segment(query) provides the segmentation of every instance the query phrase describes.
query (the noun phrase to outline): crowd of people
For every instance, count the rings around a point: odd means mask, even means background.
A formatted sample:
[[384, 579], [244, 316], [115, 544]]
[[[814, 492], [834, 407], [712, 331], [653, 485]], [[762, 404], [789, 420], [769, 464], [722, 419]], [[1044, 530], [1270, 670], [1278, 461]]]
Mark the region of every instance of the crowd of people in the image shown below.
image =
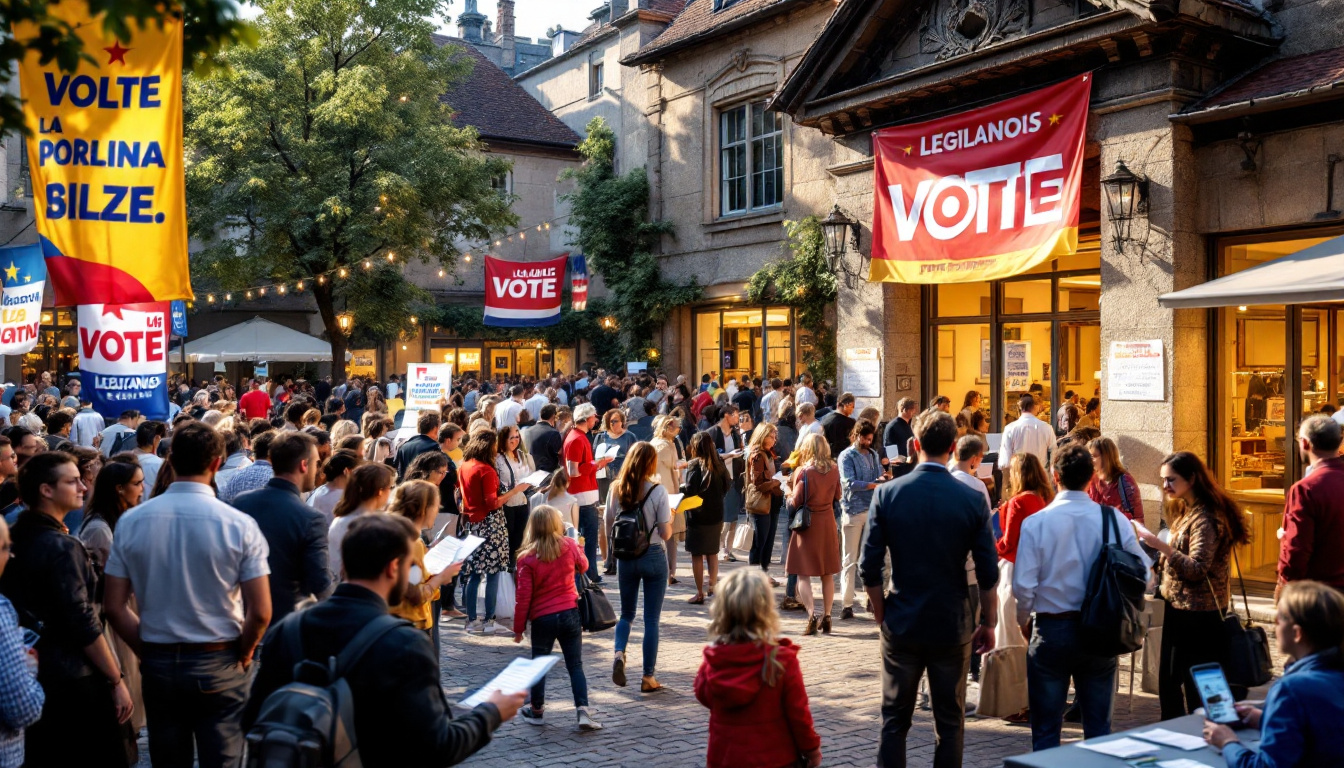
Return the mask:
[[[134, 765], [138, 730], [146, 726], [154, 766], [236, 766], [286, 686], [354, 646], [364, 653], [345, 677], [355, 704], [354, 734], [365, 764], [451, 765], [484, 748], [502, 722], [546, 723], [545, 680], [454, 717], [439, 685], [441, 647], [454, 620], [471, 636], [509, 635], [539, 657], [560, 648], [572, 690], [575, 728], [599, 732], [582, 655], [582, 596], [614, 575], [618, 606], [610, 663], [612, 685], [626, 687], [628, 655], [637, 650], [641, 694], [656, 694], [661, 613], [669, 588], [689, 576], [696, 588], [687, 603], [708, 606], [709, 638], [694, 693], [709, 710], [708, 765], [767, 767], [822, 764], [795, 644], [784, 638], [781, 612], [802, 612], [795, 631], [823, 639], [864, 612], [881, 627], [882, 719], [877, 764], [901, 766], [915, 707], [933, 710], [938, 768], [961, 765], [967, 681], [995, 671], [994, 653], [1027, 646], [1023, 705], [1005, 719], [1031, 727], [1033, 749], [1056, 747], [1071, 704], [1088, 738], [1109, 733], [1117, 658], [1098, 654], [1080, 639], [1080, 614], [1106, 522], [1113, 519], [1121, 547], [1151, 569], [1151, 587], [1165, 602], [1159, 695], [1164, 720], [1200, 706], [1189, 668], [1229, 659], [1223, 630], [1236, 548], [1250, 540], [1242, 515], [1196, 454], [1178, 451], [1162, 461], [1163, 525], [1148, 530], [1138, 486], [1113, 439], [1100, 433], [1098, 408], [1065, 402], [1052, 424], [1038, 417], [1040, 392], [1024, 394], [992, 455], [979, 393], [969, 393], [954, 417], [951, 398], [898, 402], [892, 420], [803, 373], [796, 381], [611, 375], [599, 370], [533, 380], [457, 381], [435, 409], [407, 412], [400, 381], [274, 379], [173, 381], [168, 418], [148, 421], [134, 410], [104, 420], [72, 379], [62, 393], [47, 375], [3, 393], [0, 463], [0, 556], [0, 766]], [[1314, 416], [1303, 422], [1297, 441], [1311, 471], [1288, 494], [1280, 571], [1278, 646], [1293, 661], [1262, 708], [1242, 707], [1243, 724], [1263, 731], [1259, 751], [1239, 749], [1233, 730], [1205, 729], [1234, 766], [1307, 765], [1339, 751], [1344, 713], [1344, 464], [1340, 423]], [[480, 542], [467, 559], [429, 572], [429, 551], [449, 537]], [[720, 578], [720, 562], [747, 561]]]

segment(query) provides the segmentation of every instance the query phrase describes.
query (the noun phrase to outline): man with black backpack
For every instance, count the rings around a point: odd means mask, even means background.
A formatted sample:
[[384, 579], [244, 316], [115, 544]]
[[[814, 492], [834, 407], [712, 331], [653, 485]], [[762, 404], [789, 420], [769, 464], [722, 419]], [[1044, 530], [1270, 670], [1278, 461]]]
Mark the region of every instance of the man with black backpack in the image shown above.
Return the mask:
[[[518, 713], [527, 692], [505, 695], [497, 692], [462, 718], [452, 719], [439, 682], [439, 666], [429, 636], [408, 622], [389, 616], [388, 605], [400, 602], [407, 585], [417, 531], [407, 518], [391, 515], [362, 515], [352, 523], [340, 545], [346, 578], [330, 598], [275, 625], [264, 640], [262, 663], [242, 719], [247, 732], [250, 765], [302, 765], [299, 755], [291, 752], [295, 742], [310, 739], [322, 746], [313, 765], [330, 766], [357, 750], [360, 763], [368, 766], [433, 767], [459, 764], [488, 744], [495, 729]], [[344, 716], [305, 723], [315, 697], [329, 697]]]
[[[1028, 655], [1028, 689], [1033, 751], [1059, 746], [1069, 684], [1072, 678], [1086, 739], [1109, 734], [1118, 652], [1142, 633], [1133, 601], [1136, 589], [1141, 602], [1143, 583], [1151, 563], [1140, 547], [1133, 527], [1119, 510], [1097, 504], [1084, 491], [1094, 471], [1089, 450], [1074, 443], [1055, 452], [1051, 464], [1055, 483], [1061, 490], [1048, 506], [1023, 520], [1013, 578], [1012, 590], [1018, 604], [1017, 621], [1031, 645]], [[1121, 595], [1107, 588], [1115, 586], [1117, 577], [1127, 579], [1121, 585]], [[1109, 632], [1114, 636], [1099, 639], [1098, 632]]]

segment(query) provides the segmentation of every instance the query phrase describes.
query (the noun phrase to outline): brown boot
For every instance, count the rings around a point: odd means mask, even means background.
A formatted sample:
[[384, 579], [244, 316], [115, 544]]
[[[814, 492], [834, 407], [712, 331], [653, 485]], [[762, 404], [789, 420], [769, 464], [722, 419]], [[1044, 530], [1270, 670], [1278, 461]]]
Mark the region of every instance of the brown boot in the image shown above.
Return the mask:
[[821, 632], [829, 635], [832, 631], [832, 620], [830, 615], [826, 615], [821, 618], [820, 627]]
[[819, 619], [816, 615], [809, 617], [804, 634], [806, 636], [813, 636], [817, 634]]

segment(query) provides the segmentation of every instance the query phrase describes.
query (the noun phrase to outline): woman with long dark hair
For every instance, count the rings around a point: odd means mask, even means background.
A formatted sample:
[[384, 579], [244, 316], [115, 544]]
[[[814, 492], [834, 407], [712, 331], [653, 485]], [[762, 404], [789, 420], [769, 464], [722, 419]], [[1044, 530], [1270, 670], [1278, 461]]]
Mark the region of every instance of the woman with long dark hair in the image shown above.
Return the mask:
[[[511, 488], [518, 485], [536, 470], [534, 461], [522, 448], [521, 429], [516, 425], [508, 425], [498, 430], [497, 437], [495, 467], [503, 487]], [[508, 537], [509, 552], [508, 557], [510, 573], [514, 571], [517, 551], [521, 546], [528, 521], [530, 509], [526, 493], [519, 493], [507, 497], [503, 509]]]
[[1201, 705], [1200, 695], [1188, 673], [1193, 665], [1216, 662], [1227, 666], [1229, 649], [1221, 623], [1230, 598], [1230, 573], [1235, 546], [1249, 543], [1250, 536], [1240, 507], [1218, 484], [1205, 464], [1193, 453], [1182, 451], [1166, 456], [1159, 470], [1171, 529], [1171, 544], [1145, 530], [1138, 533], [1141, 541], [1161, 553], [1162, 596], [1166, 601], [1163, 622], [1159, 695], [1163, 720], [1184, 716]]
[[329, 529], [329, 548], [328, 553], [330, 569], [336, 582], [343, 580], [343, 565], [341, 553], [341, 544], [350, 524], [357, 515], [384, 511], [396, 480], [395, 471], [385, 464], [365, 463], [355, 469], [341, 498], [333, 509], [333, 521]]
[[[731, 481], [727, 469], [718, 454], [711, 437], [706, 433], [697, 433], [692, 439], [689, 449], [690, 460], [680, 492], [688, 496], [699, 496], [703, 505], [685, 512], [686, 526], [685, 547], [691, 558], [696, 594], [687, 601], [692, 604], [703, 604], [707, 595], [713, 595], [718, 576], [718, 554], [723, 524], [723, 498]], [[708, 584], [705, 580], [705, 567], [708, 563]]]
[[1094, 474], [1086, 489], [1089, 497], [1100, 504], [1115, 507], [1132, 520], [1144, 521], [1142, 502], [1136, 482], [1122, 463], [1117, 445], [1111, 438], [1102, 436], [1092, 440], [1086, 445], [1093, 459]]
[[620, 596], [620, 616], [615, 631], [615, 660], [613, 668], [613, 682], [620, 687], [626, 686], [625, 653], [641, 590], [644, 596], [643, 605], [644, 631], [642, 653], [643, 677], [641, 683], [641, 692], [652, 692], [662, 688], [654, 676], [658, 651], [661, 608], [667, 587], [668, 569], [664, 543], [671, 534], [671, 512], [669, 495], [657, 479], [657, 453], [650, 443], [640, 442], [634, 445], [612, 487], [606, 503], [604, 524], [609, 532], [622, 510], [636, 510], [644, 517], [650, 545], [639, 558], [618, 560], [618, 580]]

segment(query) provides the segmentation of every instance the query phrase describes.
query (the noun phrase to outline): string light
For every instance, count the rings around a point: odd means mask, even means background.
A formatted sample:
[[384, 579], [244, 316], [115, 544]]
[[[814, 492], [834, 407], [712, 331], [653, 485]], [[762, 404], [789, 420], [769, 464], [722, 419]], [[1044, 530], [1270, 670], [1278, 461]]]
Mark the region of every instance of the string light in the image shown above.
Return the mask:
[[245, 295], [246, 298], [250, 300], [252, 297], [252, 293], [251, 291], [247, 291]]
[[281, 295], [285, 294], [286, 290], [286, 285], [282, 284], [278, 287], [278, 291]]
[[341, 268], [339, 271], [339, 277], [344, 278], [348, 276], [348, 272], [346, 268]]
[[371, 263], [367, 258], [363, 263], [363, 267], [366, 271], [367, 270], [371, 268]]
[[264, 296], [266, 292], [266, 288], [262, 286], [259, 290], [259, 295]]
[[231, 293], [226, 293], [225, 296], [225, 301], [231, 301], [232, 299]]
[[439, 269], [438, 272], [438, 277], [440, 278], [444, 278], [447, 272], [443, 269]]
[[301, 280], [297, 282], [296, 286], [296, 290], [300, 291], [301, 292], [304, 288], [304, 281]]
[[317, 280], [318, 284], [320, 285], [324, 285], [325, 283], [325, 277], [323, 276], [319, 276]]
[[527, 233], [522, 233], [520, 232], [518, 236], [520, 240], [525, 240], [526, 234]]
[[214, 295], [212, 294], [208, 294], [207, 298], [207, 302], [213, 304], [214, 302]]
[[413, 325], [418, 324], [417, 317], [415, 316], [410, 316], [410, 321]]
[[464, 261], [469, 264], [472, 260], [472, 255], [469, 253], [464, 256]]
[[387, 259], [390, 263], [395, 261], [395, 253], [390, 251], [387, 255]]

